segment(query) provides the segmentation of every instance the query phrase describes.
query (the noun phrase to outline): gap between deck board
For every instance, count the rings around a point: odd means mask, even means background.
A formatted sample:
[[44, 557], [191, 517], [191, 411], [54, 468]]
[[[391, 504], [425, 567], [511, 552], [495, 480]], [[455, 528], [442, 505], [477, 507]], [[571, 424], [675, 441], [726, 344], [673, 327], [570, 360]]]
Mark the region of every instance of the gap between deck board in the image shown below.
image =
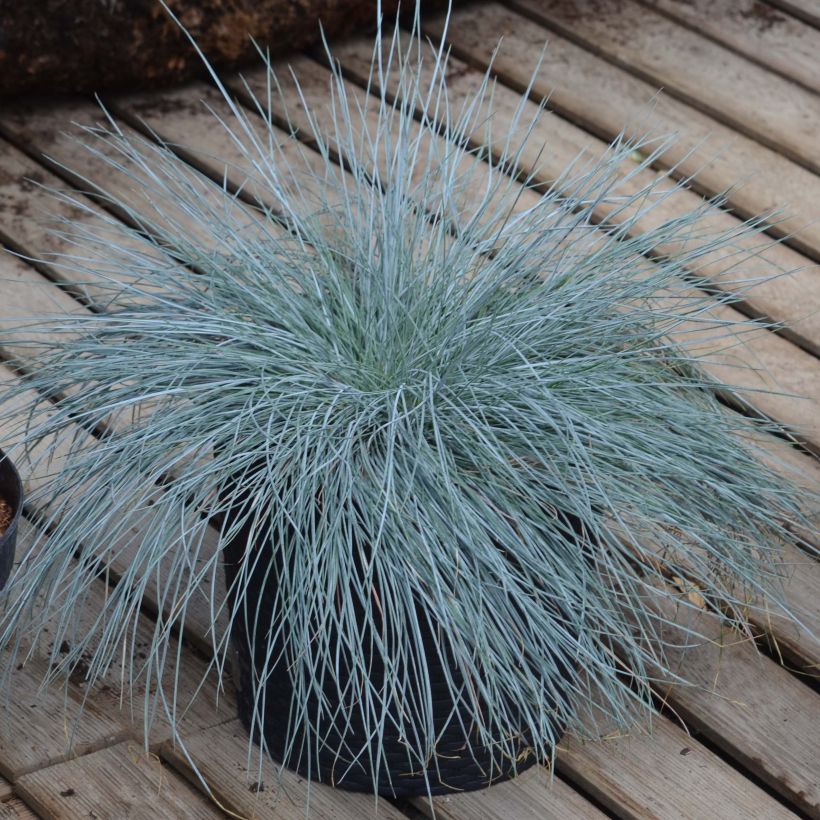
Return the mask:
[[770, 5], [776, 7], [802, 20], [808, 24], [816, 28], [820, 28], [820, 3], [816, 0], [765, 0]]

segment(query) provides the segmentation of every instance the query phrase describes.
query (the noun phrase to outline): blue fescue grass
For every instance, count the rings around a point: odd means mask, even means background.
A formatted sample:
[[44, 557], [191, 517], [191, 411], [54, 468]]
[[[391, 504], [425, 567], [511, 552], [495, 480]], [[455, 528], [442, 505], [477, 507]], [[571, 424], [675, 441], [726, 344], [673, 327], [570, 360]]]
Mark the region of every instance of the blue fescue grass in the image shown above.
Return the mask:
[[[206, 548], [208, 526], [234, 507], [239, 491], [254, 498], [253, 510], [220, 526], [222, 543], [247, 522], [279, 551], [288, 571], [279, 579], [271, 643], [281, 634], [297, 693], [296, 716], [324, 675], [334, 681], [342, 652], [361, 691], [360, 710], [377, 741], [394, 701], [417, 760], [424, 761], [436, 745], [427, 690], [413, 685], [407, 670], [423, 667], [420, 618], [439, 625], [458, 672], [474, 685], [463, 701], [480, 730], [475, 739], [512, 748], [511, 731], [527, 730], [539, 758], [552, 754], [556, 714], [549, 704], [560, 662], [570, 662], [572, 705], [558, 701], [559, 722], [629, 726], [642, 709], [651, 711], [653, 681], [685, 679], [666, 662], [664, 597], [680, 608], [709, 608], [746, 635], [749, 607], [784, 608], [781, 542], [806, 525], [794, 482], [760, 463], [759, 432], [780, 428], [728, 411], [719, 399], [732, 389], [708, 376], [690, 347], [710, 337], [730, 349], [761, 325], [715, 318], [716, 299], [696, 273], [699, 259], [719, 249], [732, 259], [738, 235], [698, 235], [697, 221], [716, 203], [631, 238], [632, 225], [676, 190], [662, 185], [622, 195], [623, 167], [649, 168], [673, 137], [618, 140], [602, 157], [583, 157], [531, 207], [521, 208], [520, 133], [534, 131], [521, 106], [507, 133], [488, 127], [486, 149], [471, 148], [470, 136], [492, 106], [491, 74], [468, 105], [450, 107], [445, 80], [446, 52], [433, 52], [430, 79], [421, 80], [418, 39], [402, 44], [397, 34], [374, 54], [374, 73], [399, 75], [400, 100], [374, 94], [365, 109], [350, 102], [337, 72], [328, 91], [335, 127], [310, 131], [315, 150], [289, 142], [288, 163], [263, 98], [256, 113], [240, 108], [225, 91], [232, 115], [221, 120], [249, 177], [243, 197], [212, 184], [165, 146], [121, 132], [113, 120], [82, 136], [102, 172], [127, 178], [135, 194], [103, 196], [132, 226], [111, 219], [65, 227], [77, 252], [49, 261], [86, 280], [99, 312], [44, 320], [49, 344], [20, 365], [29, 373], [24, 384], [57, 401], [52, 415], [27, 417], [27, 445], [49, 442], [41, 468], [59, 445], [68, 450], [32, 499], [49, 534], [32, 544], [10, 586], [0, 627], [0, 644], [14, 649], [20, 636], [37, 637], [49, 618], [57, 673], [88, 657], [92, 681], [112, 669], [130, 685], [144, 678], [161, 680], [171, 637], [199, 597], [211, 608], [214, 662], [221, 675], [229, 635], [217, 625], [226, 597], [215, 576], [220, 554]], [[135, 657], [131, 632], [147, 592], [162, 609], [148, 663]], [[101, 610], [78, 624], [83, 594], [114, 559], [122, 569]], [[372, 633], [392, 680], [387, 697], [368, 677], [362, 635]], [[173, 677], [147, 695], [146, 715], [160, 708], [175, 722], [183, 710]], [[592, 211], [604, 199], [635, 213], [618, 227], [593, 225]], [[653, 249], [679, 239], [685, 247], [678, 255], [647, 261]], [[75, 434], [78, 425], [101, 436], [93, 445]], [[568, 515], [582, 522], [582, 536], [566, 526]], [[241, 572], [236, 607], [244, 606]], [[292, 527], [299, 539], [276, 538]], [[270, 96], [280, 87], [271, 71]]]

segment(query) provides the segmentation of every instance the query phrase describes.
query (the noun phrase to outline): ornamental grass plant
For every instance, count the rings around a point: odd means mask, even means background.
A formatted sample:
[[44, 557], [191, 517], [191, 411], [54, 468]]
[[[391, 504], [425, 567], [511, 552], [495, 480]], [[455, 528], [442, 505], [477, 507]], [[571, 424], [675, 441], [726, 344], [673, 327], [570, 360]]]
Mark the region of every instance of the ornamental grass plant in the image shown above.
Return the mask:
[[[667, 650], [705, 639], [685, 613], [709, 610], [746, 637], [751, 608], [778, 608], [799, 622], [783, 601], [782, 543], [806, 527], [795, 479], [760, 443], [780, 427], [726, 407], [732, 389], [703, 370], [700, 348], [739, 349], [764, 323], [723, 319], [715, 306], [742, 300], [750, 287], [737, 240], [765, 229], [764, 219], [752, 220], [732, 235], [702, 229], [721, 199], [641, 233], [635, 225], [681, 186], [667, 176], [635, 193], [632, 182], [662, 154], [674, 135], [617, 140], [602, 156], [583, 155], [546, 189], [520, 161], [540, 119], [527, 114], [526, 96], [503, 128], [494, 116], [492, 69], [467, 104], [455, 106], [447, 99], [447, 51], [421, 42], [416, 21], [412, 34], [389, 33], [373, 51], [374, 88], [399, 83], [400, 95], [372, 92], [365, 107], [349, 99], [338, 67], [327, 92], [334, 125], [285, 138], [268, 113], [281, 88], [270, 66], [268, 95], [245, 107], [217, 80], [231, 114], [214, 118], [236, 146], [221, 187], [199, 173], [176, 147], [120, 130], [113, 117], [79, 135], [104, 177], [128, 180], [129, 197], [96, 181], [87, 186], [115, 217], [58, 227], [75, 251], [48, 260], [86, 281], [96, 312], [47, 318], [14, 340], [36, 348], [20, 387], [6, 390], [7, 418], [18, 419], [43, 480], [31, 496], [43, 534], [26, 551], [5, 595], [0, 637], [11, 670], [48, 624], [54, 677], [84, 663], [90, 682], [121, 675], [125, 689], [147, 680], [145, 716], [165, 713], [175, 725], [189, 704], [178, 697], [179, 665], [168, 683], [173, 637], [203, 601], [211, 616], [212, 667], [224, 679], [232, 645], [244, 651], [243, 693], [248, 729], [278, 758], [316, 778], [345, 786], [355, 772], [382, 794], [402, 791], [384, 738], [401, 739], [408, 770], [421, 773], [424, 790], [442, 789], [440, 737], [460, 731], [463, 759], [484, 757], [485, 783], [551, 757], [564, 727], [594, 735], [598, 725], [628, 727], [652, 709], [655, 683], [687, 680]], [[131, 636], [147, 592], [160, 603], [149, 659], [139, 659]], [[718, 254], [738, 275], [719, 292], [697, 272], [702, 259]], [[291, 700], [276, 713], [282, 738], [271, 740], [269, 686], [284, 679]], [[117, 564], [102, 611], [84, 609], [89, 588]], [[16, 405], [31, 387], [54, 403], [47, 415], [32, 400], [22, 418]], [[592, 211], [608, 202], [624, 218], [597, 225]], [[522, 206], [522, 190], [538, 188], [538, 204]], [[70, 193], [57, 193], [83, 211], [88, 201]], [[218, 572], [229, 553], [228, 595]]]

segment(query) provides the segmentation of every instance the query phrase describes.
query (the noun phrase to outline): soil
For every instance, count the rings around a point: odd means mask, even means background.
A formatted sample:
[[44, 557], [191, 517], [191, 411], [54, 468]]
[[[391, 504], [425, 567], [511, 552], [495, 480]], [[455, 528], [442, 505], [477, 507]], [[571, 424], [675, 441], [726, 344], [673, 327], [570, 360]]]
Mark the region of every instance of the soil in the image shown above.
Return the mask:
[[2, 536], [5, 532], [12, 520], [14, 513], [13, 509], [9, 503], [4, 498], [0, 497], [0, 536]]

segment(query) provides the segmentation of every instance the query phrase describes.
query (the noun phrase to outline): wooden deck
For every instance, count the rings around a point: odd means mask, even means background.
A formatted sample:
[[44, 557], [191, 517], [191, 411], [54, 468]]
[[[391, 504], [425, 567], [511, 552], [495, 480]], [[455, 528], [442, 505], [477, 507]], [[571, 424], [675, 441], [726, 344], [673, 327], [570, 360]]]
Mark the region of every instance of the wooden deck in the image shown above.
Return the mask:
[[[550, 113], [540, 125], [550, 150], [540, 158], [540, 176], [548, 181], [585, 146], [596, 151], [621, 130], [637, 134], [650, 121], [661, 130], [680, 130], [682, 139], [660, 161], [683, 175], [698, 171], [694, 190], [678, 192], [640, 226], [678, 214], [743, 179], [714, 223], [731, 229], [744, 216], [784, 207], [789, 211], [770, 232], [788, 238], [750, 263], [749, 275], [789, 268], [799, 272], [758, 288], [740, 310], [790, 324], [782, 333], [761, 332], [730, 355], [758, 367], [758, 371], [731, 369], [741, 388], [771, 387], [807, 398], [739, 391], [752, 407], [793, 427], [805, 453], [772, 438], [769, 448], [800, 466], [810, 483], [820, 484], [820, 269], [820, 81], [820, 2], [816, 0], [738, 0], [721, 4], [705, 0], [509, 0], [460, 5], [450, 26], [452, 98], [470, 92], [500, 36], [505, 38], [495, 63], [498, 110], [504, 110], [529, 79], [545, 41], [550, 42], [533, 96], [551, 93]], [[652, 732], [585, 745], [568, 738], [560, 752], [555, 779], [538, 770], [484, 792], [436, 800], [436, 816], [451, 820], [543, 820], [547, 818], [753, 818], [820, 817], [820, 643], [773, 620], [759, 623], [761, 654], [744, 642], [704, 648], [687, 656], [687, 671], [704, 689], [669, 690]], [[186, 720], [189, 748], [217, 800], [207, 797], [161, 726], [154, 734], [150, 755], [142, 750], [140, 724], [119, 708], [117, 690], [107, 686], [92, 693], [71, 749], [66, 736], [72, 711], [87, 694], [81, 679], [68, 683], [71, 707], [66, 717], [62, 689], [35, 695], [43, 669], [36, 660], [16, 672], [11, 702], [0, 722], [0, 818], [202, 818], [230, 816], [297, 819], [303, 817], [307, 784], [290, 775], [277, 786], [273, 765], [250, 783], [244, 773], [246, 742], [229, 696], [206, 692]], [[36, 215], [49, 204], [36, 184], [78, 183], [44, 153], [94, 180], [100, 169], [61, 134], [70, 121], [89, 123], [100, 119], [93, 101], [20, 101], [0, 107], [0, 242], [24, 255], [60, 250], [59, 241], [45, 238]], [[126, 125], [190, 147], [187, 160], [220, 182], [225, 169], [210, 157], [232, 158], [233, 149], [199, 101], [219, 111], [226, 107], [205, 83], [167, 92], [105, 100]], [[6, 320], [59, 310], [85, 311], [95, 298], [94, 288], [80, 288], [51, 267], [0, 254], [0, 316]], [[820, 564], [791, 547], [794, 572], [788, 588], [792, 602], [812, 613], [811, 626], [820, 635]], [[374, 815], [371, 799], [313, 786], [312, 817], [355, 819]], [[291, 59], [308, 99], [320, 107], [327, 93], [328, 71], [320, 60], [306, 54]], [[351, 97], [360, 95], [370, 49], [367, 39], [340, 43], [336, 53], [348, 74]], [[205, 613], [194, 612], [187, 622], [185, 658], [193, 674], [203, 667]], [[398, 805], [381, 800], [377, 815], [386, 818], [430, 817], [427, 800]], [[719, 374], [733, 363], [728, 352], [703, 346], [708, 368]], [[0, 336], [0, 357], [27, 354], [9, 336]], [[107, 178], [137, 208], [141, 207], [125, 181]], [[705, 262], [718, 285], [724, 275], [718, 259]], [[0, 362], [0, 381], [26, 379]], [[89, 212], [65, 215], [93, 221], [96, 207], [89, 199]], [[230, 170], [230, 185], [242, 183], [241, 167]], [[429, 34], [440, 31], [440, 19], [428, 19]], [[145, 607], [146, 640], [154, 606]], [[0, 429], [0, 446], [10, 447], [8, 431]], [[39, 479], [21, 464], [29, 487]], [[251, 86], [262, 81], [260, 72], [249, 73]], [[647, 170], [635, 184], [648, 182], [654, 173]], [[719, 623], [705, 624], [718, 636]]]

